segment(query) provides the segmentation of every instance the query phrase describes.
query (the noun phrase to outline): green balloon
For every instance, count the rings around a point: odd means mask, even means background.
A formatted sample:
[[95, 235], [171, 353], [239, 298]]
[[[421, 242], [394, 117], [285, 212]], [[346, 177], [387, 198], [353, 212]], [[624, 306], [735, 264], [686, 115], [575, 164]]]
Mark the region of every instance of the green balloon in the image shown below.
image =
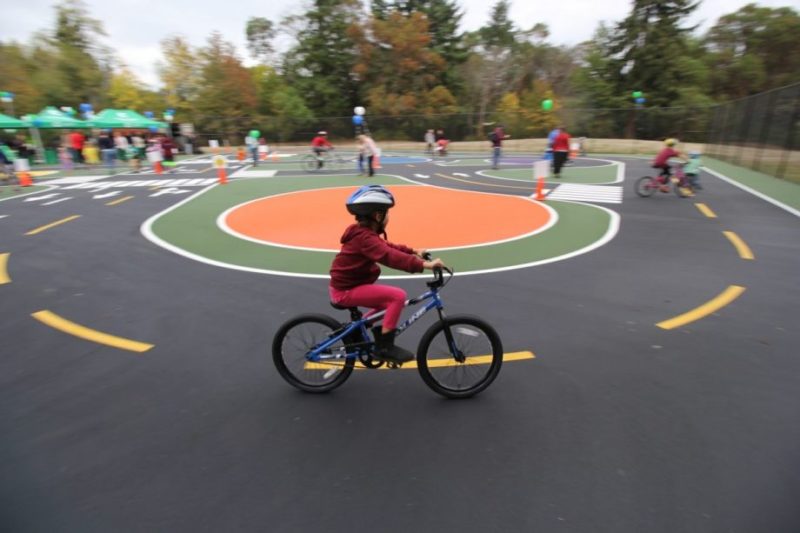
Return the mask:
[[641, 98], [643, 94], [641, 91], [635, 91], [632, 93], [632, 97], [635, 98]]
[[260, 131], [256, 130], [252, 130], [249, 132], [249, 136], [253, 138], [259, 138], [261, 134]]
[[542, 101], [541, 105], [543, 110], [546, 111], [550, 111], [553, 107], [553, 100], [551, 99], [546, 99]]

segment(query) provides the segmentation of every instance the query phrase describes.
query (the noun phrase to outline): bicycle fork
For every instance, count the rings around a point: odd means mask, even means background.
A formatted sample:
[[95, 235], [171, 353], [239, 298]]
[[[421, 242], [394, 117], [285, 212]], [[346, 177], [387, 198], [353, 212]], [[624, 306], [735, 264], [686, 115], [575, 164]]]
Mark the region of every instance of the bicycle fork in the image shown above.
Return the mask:
[[462, 351], [458, 349], [449, 324], [447, 323], [443, 308], [439, 307], [437, 309], [441, 323], [443, 324], [443, 328], [446, 340], [451, 352], [455, 360], [460, 363], [464, 363], [466, 359]]

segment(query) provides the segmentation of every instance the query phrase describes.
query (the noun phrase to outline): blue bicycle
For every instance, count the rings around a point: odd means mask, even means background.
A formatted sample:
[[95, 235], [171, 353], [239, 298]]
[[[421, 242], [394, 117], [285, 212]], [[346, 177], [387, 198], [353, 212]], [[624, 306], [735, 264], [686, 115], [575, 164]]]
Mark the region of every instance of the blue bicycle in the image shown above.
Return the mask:
[[[424, 382], [436, 392], [450, 398], [465, 398], [473, 396], [488, 387], [498, 375], [503, 361], [502, 343], [495, 329], [480, 318], [467, 315], [445, 316], [444, 305], [438, 292], [452, 279], [453, 273], [450, 269], [435, 269], [433, 280], [426, 283], [430, 290], [406, 302], [406, 306], [424, 304], [396, 329], [399, 335], [428, 312], [435, 309], [440, 317], [423, 335], [417, 349], [416, 366]], [[375, 341], [370, 328], [377, 327], [386, 312], [382, 311], [365, 317], [357, 307], [345, 308], [332, 304], [334, 308], [350, 311], [351, 321], [344, 324], [325, 314], [303, 314], [289, 320], [276, 332], [272, 347], [273, 360], [279, 373], [288, 383], [306, 392], [321, 393], [330, 391], [341, 385], [349, 378], [358, 361], [363, 368], [374, 369], [385, 365], [389, 368], [399, 368], [399, 364], [384, 361], [374, 356]]]

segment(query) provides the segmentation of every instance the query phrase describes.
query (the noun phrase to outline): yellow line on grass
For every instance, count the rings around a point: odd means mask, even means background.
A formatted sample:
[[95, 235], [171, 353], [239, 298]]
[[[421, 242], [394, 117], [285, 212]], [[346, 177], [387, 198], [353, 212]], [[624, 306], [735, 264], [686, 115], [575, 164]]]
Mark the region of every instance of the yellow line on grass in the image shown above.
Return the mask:
[[695, 205], [699, 211], [707, 217], [710, 218], [717, 218], [717, 216], [708, 206], [703, 203], [695, 203]]
[[714, 298], [694, 309], [670, 319], [657, 323], [656, 326], [668, 330], [683, 326], [689, 323], [693, 322], [719, 310], [730, 303], [741, 295], [745, 291], [745, 287], [734, 285], [730, 285], [724, 291]]
[[[428, 360], [428, 368], [438, 368], [452, 366], [489, 364], [492, 359], [492, 355], [479, 355], [477, 356], [469, 356], [464, 363], [459, 363], [449, 357], [438, 359]], [[305, 364], [304, 370], [325, 370], [329, 369], [333, 366], [343, 366], [344, 362], [340, 360], [339, 361], [323, 362], [309, 362]], [[536, 358], [532, 351], [521, 351], [519, 352], [504, 353], [503, 358], [504, 362], [524, 360]], [[411, 361], [402, 365], [402, 369], [416, 369], [418, 366], [416, 361]], [[357, 361], [355, 367], [358, 370], [367, 368]], [[389, 369], [385, 365], [379, 369]]]
[[754, 255], [748, 245], [735, 233], [731, 231], [723, 231], [723, 233], [733, 245], [736, 249], [741, 259], [754, 260]]
[[104, 205], [109, 206], [113, 206], [122, 203], [131, 199], [135, 197], [132, 194], [131, 196], [123, 197], [109, 202]]
[[8, 259], [10, 255], [9, 253], [2, 253], [0, 256], [0, 284], [4, 284], [12, 282], [9, 276], [7, 272], [7, 265]]
[[59, 220], [43, 226], [34, 229], [24, 234], [26, 235], [35, 235], [53, 227], [63, 224], [76, 219], [82, 215], [73, 215], [60, 220]]
[[68, 334], [87, 340], [117, 348], [141, 353], [150, 350], [154, 345], [146, 343], [135, 341], [112, 335], [88, 328], [65, 319], [47, 310], [43, 310], [31, 314], [34, 318], [47, 325]]

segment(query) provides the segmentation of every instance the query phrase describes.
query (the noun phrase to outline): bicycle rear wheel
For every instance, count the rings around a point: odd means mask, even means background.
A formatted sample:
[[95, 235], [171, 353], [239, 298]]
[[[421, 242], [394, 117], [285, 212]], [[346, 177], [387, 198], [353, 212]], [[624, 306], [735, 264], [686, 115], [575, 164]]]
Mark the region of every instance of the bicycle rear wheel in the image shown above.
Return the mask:
[[[273, 340], [272, 350], [273, 361], [280, 375], [289, 383], [297, 388], [307, 392], [322, 393], [332, 390], [344, 383], [352, 373], [356, 358], [344, 358], [315, 362], [309, 361], [307, 357], [308, 352], [331, 336], [333, 332], [341, 327], [340, 323], [331, 317], [320, 314], [306, 314], [297, 316], [280, 327]], [[325, 353], [345, 355], [345, 342], [339, 341], [328, 349]]]
[[[427, 330], [421, 339], [417, 356], [419, 373], [427, 385], [436, 392], [450, 398], [467, 398], [473, 396], [488, 387], [498, 375], [503, 362], [503, 350], [501, 341], [497, 333], [488, 323], [476, 317], [462, 315], [450, 317], [436, 323]], [[446, 337], [446, 326], [450, 330], [456, 348], [463, 357], [459, 360], [453, 354]]]
[[302, 169], [306, 171], [313, 172], [317, 171], [319, 162], [317, 156], [313, 155], [307, 155], [303, 157], [301, 163]]
[[638, 179], [635, 184], [635, 190], [637, 194], [641, 197], [649, 197], [653, 195], [655, 191], [659, 188], [659, 184], [657, 183], [657, 179], [649, 176], [645, 176]]

